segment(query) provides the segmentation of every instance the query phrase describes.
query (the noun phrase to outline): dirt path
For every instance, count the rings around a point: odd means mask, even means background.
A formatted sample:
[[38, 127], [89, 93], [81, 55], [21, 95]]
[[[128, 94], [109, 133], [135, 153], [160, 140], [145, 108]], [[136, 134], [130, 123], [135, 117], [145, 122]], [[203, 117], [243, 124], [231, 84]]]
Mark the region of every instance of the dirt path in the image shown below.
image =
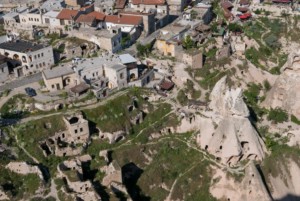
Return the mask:
[[171, 197], [174, 191], [174, 189], [176, 185], [178, 180], [193, 169], [194, 168], [201, 162], [203, 161], [201, 161], [193, 165], [188, 169], [184, 172], [180, 174], [178, 178], [176, 178], [176, 179], [173, 183], [171, 188], [169, 194], [165, 200], [166, 201], [171, 201]]

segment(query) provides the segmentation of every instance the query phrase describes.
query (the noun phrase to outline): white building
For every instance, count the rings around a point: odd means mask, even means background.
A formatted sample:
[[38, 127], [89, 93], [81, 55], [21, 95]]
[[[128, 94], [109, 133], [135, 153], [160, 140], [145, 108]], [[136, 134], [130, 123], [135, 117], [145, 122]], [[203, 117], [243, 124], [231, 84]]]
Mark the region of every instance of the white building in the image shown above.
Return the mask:
[[55, 11], [50, 11], [46, 13], [45, 13], [42, 18], [43, 22], [43, 24], [44, 24], [51, 27], [58, 27], [62, 26], [60, 24], [60, 19], [55, 18], [58, 16], [59, 12]]
[[42, 18], [42, 14], [41, 10], [35, 8], [35, 9], [30, 10], [30, 11], [19, 14], [20, 22], [20, 23], [30, 25], [42, 25], [43, 23]]

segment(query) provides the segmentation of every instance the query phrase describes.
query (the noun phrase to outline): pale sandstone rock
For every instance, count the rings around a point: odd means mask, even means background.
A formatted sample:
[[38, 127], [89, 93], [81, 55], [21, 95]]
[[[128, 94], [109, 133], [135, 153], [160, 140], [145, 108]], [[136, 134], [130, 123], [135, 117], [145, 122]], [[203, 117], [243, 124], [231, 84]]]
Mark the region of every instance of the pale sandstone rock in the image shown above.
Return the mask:
[[299, 94], [300, 88], [300, 53], [295, 54], [291, 54], [288, 59], [288, 62], [283, 66], [282, 70], [282, 74], [276, 80], [274, 85], [267, 95], [265, 101], [261, 105], [267, 108], [274, 108], [278, 107], [284, 109], [290, 113], [295, 115], [298, 118], [300, 118], [300, 92]]
[[238, 161], [246, 159], [257, 160], [263, 160], [266, 150], [266, 149], [262, 140], [252, 125], [249, 119], [249, 111], [246, 104], [244, 103], [241, 89], [230, 89], [226, 85], [226, 77], [224, 77], [218, 81], [213, 90], [210, 97], [212, 102], [209, 105], [212, 111], [204, 114], [208, 116], [207, 120], [203, 120], [199, 122], [200, 133], [197, 137], [197, 142], [201, 147], [220, 159], [222, 163], [226, 163], [228, 165], [235, 165]]
[[216, 198], [230, 201], [270, 201], [272, 200], [255, 165], [252, 163], [247, 167], [245, 171], [245, 175], [241, 182], [236, 181], [232, 178], [227, 176], [226, 173], [219, 169], [216, 172], [212, 181], [218, 181], [211, 185], [210, 189], [210, 193]]
[[[300, 176], [300, 169], [299, 164], [298, 164], [294, 161], [290, 159], [288, 160], [290, 161], [280, 164], [280, 175], [274, 177], [271, 175], [265, 175], [265, 177], [269, 177], [271, 193], [274, 200], [281, 200], [284, 198], [288, 201], [295, 201], [299, 199], [300, 195], [300, 184], [299, 180]], [[294, 198], [287, 199], [287, 195], [292, 195], [296, 198], [292, 199]]]

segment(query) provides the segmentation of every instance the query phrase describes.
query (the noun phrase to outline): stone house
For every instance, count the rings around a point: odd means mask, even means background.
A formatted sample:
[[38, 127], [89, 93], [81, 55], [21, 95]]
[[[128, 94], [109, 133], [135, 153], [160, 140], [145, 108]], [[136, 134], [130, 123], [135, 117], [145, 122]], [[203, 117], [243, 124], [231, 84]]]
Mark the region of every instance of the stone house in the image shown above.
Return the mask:
[[80, 83], [79, 79], [77, 78], [76, 74], [72, 68], [71, 67], [62, 65], [63, 66], [56, 67], [52, 69], [47, 69], [42, 72], [42, 76], [45, 84], [47, 88], [50, 92], [59, 90], [64, 89], [67, 87], [71, 87], [75, 86]]
[[127, 70], [127, 76], [128, 82], [138, 79], [139, 77], [137, 65], [137, 61], [134, 57], [129, 54], [123, 54], [118, 56], [122, 64], [126, 66]]
[[42, 17], [43, 23], [45, 26], [49, 26], [50, 28], [54, 28], [58, 27], [58, 29], [61, 25], [61, 21], [56, 17], [60, 14], [59, 13], [58, 11], [51, 11], [44, 13]]
[[19, 15], [21, 25], [22, 24], [33, 25], [37, 25], [35, 26], [41, 25], [43, 24], [42, 15], [43, 14], [40, 9], [35, 8], [33, 9], [32, 9], [27, 12], [21, 13]]
[[147, 35], [151, 34], [152, 33], [156, 30], [156, 21], [157, 23], [156, 14], [154, 13], [138, 12], [122, 11], [118, 12], [122, 15], [124, 15], [137, 16], [142, 17], [143, 25], [143, 32]]
[[139, 16], [134, 16], [118, 14], [119, 15], [107, 15], [105, 18], [105, 28], [109, 30], [113, 28], [120, 28], [122, 33], [129, 34], [132, 42], [136, 40], [137, 40], [141, 33], [142, 32], [143, 18]]
[[100, 48], [108, 51], [114, 53], [122, 49], [121, 42], [122, 35], [121, 30], [120, 28], [113, 28], [109, 30], [104, 30], [106, 29], [101, 30], [97, 30], [90, 28], [85, 28], [87, 29], [72, 30], [68, 32], [68, 35], [72, 37], [76, 37], [85, 40], [92, 42], [99, 46]]
[[184, 25], [176, 23], [174, 23], [170, 25], [161, 29], [160, 33], [158, 37], [157, 36], [156, 47], [160, 53], [161, 52], [164, 56], [170, 56], [175, 57], [181, 54], [182, 50], [182, 47], [181, 42], [184, 37], [185, 33], [190, 29], [190, 25]]
[[136, 11], [141, 12], [145, 12], [147, 13], [151, 11], [155, 11], [160, 14], [168, 14], [169, 12], [168, 6], [165, 0], [131, 0], [128, 6]]
[[193, 68], [202, 68], [203, 66], [203, 54], [200, 50], [196, 49], [190, 49], [192, 50], [188, 50], [183, 53], [182, 61], [186, 64], [192, 67]]
[[17, 40], [15, 41], [11, 41], [0, 44], [0, 55], [3, 55], [11, 59], [19, 61], [21, 65], [17, 70], [16, 77], [33, 74], [39, 72], [43, 70], [51, 67], [54, 63], [54, 59], [52, 46], [48, 46], [27, 41], [21, 40]]
[[78, 112], [70, 115], [65, 115], [63, 118], [66, 128], [66, 130], [57, 132], [53, 136], [49, 138], [44, 141], [40, 142], [40, 146], [46, 156], [53, 154], [60, 157], [65, 156], [72, 156], [80, 154], [83, 149], [81, 145], [86, 144], [88, 141], [90, 136], [89, 125], [87, 120], [83, 118], [82, 112]]
[[79, 16], [80, 14], [78, 10], [62, 9], [64, 10], [61, 10], [59, 14], [58, 14], [56, 18], [60, 20], [60, 25], [63, 26], [69, 26], [73, 27], [75, 25], [75, 21]]
[[93, 186], [90, 180], [85, 180], [83, 177], [83, 167], [88, 165], [91, 161], [92, 160], [91, 156], [87, 155], [82, 155], [84, 156], [76, 157], [75, 159], [67, 160], [62, 163], [58, 165], [58, 170], [60, 178], [61, 177], [65, 180], [65, 184], [67, 185], [69, 190], [71, 191], [70, 193], [74, 196], [74, 200], [83, 200], [88, 201], [101, 200], [100, 196], [98, 195]]
[[212, 6], [210, 4], [198, 3], [197, 5], [192, 8], [192, 10], [196, 12], [197, 14], [197, 18], [202, 20], [204, 24], [208, 24], [212, 21], [214, 13], [213, 15], [213, 13]]
[[169, 11], [170, 15], [180, 15], [181, 13], [190, 1], [188, 0], [167, 0], [167, 3], [169, 7]]

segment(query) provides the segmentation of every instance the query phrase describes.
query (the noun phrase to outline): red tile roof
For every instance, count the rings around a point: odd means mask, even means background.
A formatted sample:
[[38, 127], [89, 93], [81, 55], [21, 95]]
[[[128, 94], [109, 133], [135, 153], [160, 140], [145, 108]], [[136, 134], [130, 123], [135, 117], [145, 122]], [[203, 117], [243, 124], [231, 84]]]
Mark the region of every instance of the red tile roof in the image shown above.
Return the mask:
[[80, 23], [84, 22], [82, 23], [93, 23], [93, 22], [96, 18], [94, 16], [84, 15], [80, 15], [76, 20], [76, 22]]
[[95, 11], [92, 12], [86, 15], [91, 16], [92, 16], [96, 18], [98, 20], [104, 21], [106, 15], [103, 13]]
[[132, 0], [132, 4], [136, 5], [140, 4], [151, 5], [163, 5], [165, 4], [165, 0]]
[[67, 20], [72, 20], [72, 16], [74, 18], [78, 15], [78, 11], [76, 10], [64, 9], [62, 10], [61, 10], [59, 14], [58, 14], [56, 18], [58, 19]]
[[105, 19], [106, 22], [108, 22], [116, 24], [121, 24], [134, 25], [138, 25], [142, 23], [142, 17], [138, 16], [121, 15], [107, 15]]

